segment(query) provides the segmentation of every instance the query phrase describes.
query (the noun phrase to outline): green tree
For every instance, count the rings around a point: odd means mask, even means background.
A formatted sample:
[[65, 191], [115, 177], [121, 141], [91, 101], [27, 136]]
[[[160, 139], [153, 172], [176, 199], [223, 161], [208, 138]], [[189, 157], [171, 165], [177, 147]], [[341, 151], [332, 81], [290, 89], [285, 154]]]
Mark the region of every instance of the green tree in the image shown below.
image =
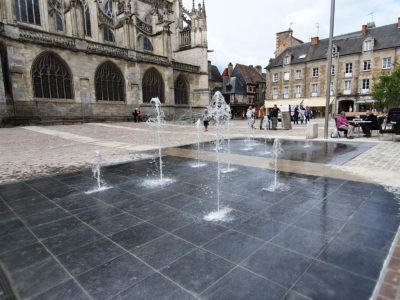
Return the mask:
[[377, 100], [376, 106], [381, 109], [385, 108], [389, 109], [395, 107], [400, 107], [400, 66], [396, 61], [393, 65], [394, 71], [390, 74], [383, 74], [378, 78], [373, 78], [374, 84], [372, 91], [373, 98]]

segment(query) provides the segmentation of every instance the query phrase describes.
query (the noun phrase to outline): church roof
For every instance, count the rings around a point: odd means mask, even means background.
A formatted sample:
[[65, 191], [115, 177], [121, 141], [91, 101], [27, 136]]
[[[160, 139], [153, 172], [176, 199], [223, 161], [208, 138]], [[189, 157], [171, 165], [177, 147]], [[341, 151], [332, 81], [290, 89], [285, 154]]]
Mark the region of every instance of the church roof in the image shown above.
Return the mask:
[[[367, 33], [363, 35], [362, 31], [359, 31], [337, 36], [333, 38], [333, 44], [339, 48], [340, 56], [362, 53], [364, 40], [369, 38], [374, 39], [373, 51], [397, 47], [400, 47], [400, 30], [397, 23], [373, 28], [368, 28]], [[322, 39], [315, 45], [311, 45], [311, 43], [306, 43], [289, 47], [276, 58], [271, 60], [267, 68], [268, 69], [275, 67], [282, 66], [284, 58], [288, 55], [292, 56], [289, 64], [293, 64], [326, 59], [328, 50], [329, 39]]]
[[218, 68], [214, 65], [212, 65], [211, 68], [211, 76], [210, 80], [216, 82], [221, 82], [223, 81], [220, 73]]

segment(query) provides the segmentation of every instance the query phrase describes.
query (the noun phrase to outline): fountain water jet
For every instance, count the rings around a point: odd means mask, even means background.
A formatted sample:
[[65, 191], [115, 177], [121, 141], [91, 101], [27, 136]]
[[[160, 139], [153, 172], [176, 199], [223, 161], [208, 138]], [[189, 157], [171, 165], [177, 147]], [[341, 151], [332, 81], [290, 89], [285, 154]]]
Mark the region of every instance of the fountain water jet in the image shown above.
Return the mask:
[[246, 115], [248, 123], [247, 142], [247, 143], [246, 147], [241, 150], [245, 151], [249, 151], [253, 149], [254, 143], [254, 120], [253, 111], [251, 110], [247, 110]]
[[[231, 117], [231, 113], [229, 110], [229, 115], [227, 121], [227, 144], [228, 156], [230, 156], [231, 152], [231, 139], [230, 135], [231, 121], [230, 123]], [[224, 173], [224, 174], [233, 172], [237, 170], [236, 168], [232, 168], [230, 158], [228, 158], [228, 164], [227, 168], [222, 169], [221, 172]]]
[[199, 158], [200, 150], [200, 142], [201, 128], [202, 128], [201, 124], [201, 120], [199, 118], [196, 123], [195, 123], [197, 131], [197, 162], [191, 164], [191, 167], [195, 168], [199, 168], [203, 167], [207, 165], [206, 163], [200, 163], [200, 156]]
[[286, 191], [290, 188], [289, 187], [278, 181], [278, 158], [281, 153], [283, 153], [283, 151], [280, 140], [275, 138], [273, 146], [274, 167], [274, 183], [269, 186], [269, 187], [263, 189], [274, 192], [272, 191]]
[[226, 221], [229, 219], [227, 216], [231, 210], [227, 209], [220, 209], [220, 192], [221, 170], [220, 147], [221, 140], [220, 131], [221, 125], [229, 118], [230, 114], [230, 106], [225, 102], [224, 98], [220, 92], [216, 92], [212, 99], [211, 106], [208, 107], [208, 110], [212, 118], [214, 119], [216, 127], [216, 151], [218, 168], [217, 169], [217, 212], [212, 212], [203, 218], [207, 221]]
[[161, 127], [165, 125], [164, 113], [161, 108], [161, 103], [158, 97], [156, 98], [152, 98], [150, 102], [155, 104], [156, 118], [150, 118], [145, 122], [151, 127], [155, 127], [157, 130], [158, 149], [159, 163], [159, 167], [160, 179], [158, 180], [149, 179], [144, 182], [144, 185], [149, 187], [166, 186], [176, 181], [168, 178], [164, 178], [163, 173], [162, 151], [161, 138]]
[[86, 194], [91, 194], [97, 192], [106, 190], [112, 188], [104, 185], [102, 187], [101, 172], [101, 166], [102, 160], [101, 155], [99, 150], [96, 150], [95, 153], [95, 157], [94, 162], [92, 167], [93, 177], [96, 179], [97, 183], [97, 188], [94, 189], [86, 192]]

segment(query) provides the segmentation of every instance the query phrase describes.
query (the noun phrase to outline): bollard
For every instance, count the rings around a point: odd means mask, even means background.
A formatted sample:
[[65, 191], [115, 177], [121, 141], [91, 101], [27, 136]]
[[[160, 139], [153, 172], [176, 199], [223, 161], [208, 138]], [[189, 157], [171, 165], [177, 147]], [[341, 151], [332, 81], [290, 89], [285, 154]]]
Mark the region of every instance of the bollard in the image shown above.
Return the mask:
[[307, 124], [306, 139], [311, 139], [318, 138], [318, 124], [316, 123], [310, 123], [310, 122]]

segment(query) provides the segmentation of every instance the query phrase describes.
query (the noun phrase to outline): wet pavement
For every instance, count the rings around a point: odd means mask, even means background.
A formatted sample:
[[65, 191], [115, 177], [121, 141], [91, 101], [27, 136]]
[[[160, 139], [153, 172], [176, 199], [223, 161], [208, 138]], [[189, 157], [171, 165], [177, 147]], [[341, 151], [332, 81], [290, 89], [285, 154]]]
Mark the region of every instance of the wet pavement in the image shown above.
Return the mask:
[[[275, 176], [272, 170], [235, 162], [236, 172], [222, 174], [220, 196], [222, 206], [231, 208], [231, 222], [204, 222], [203, 217], [217, 208], [217, 164], [210, 159], [204, 168], [192, 168], [193, 159], [181, 157], [177, 151], [175, 156], [168, 155], [163, 158], [165, 177], [176, 180], [170, 186], [151, 187], [143, 182], [158, 177], [158, 160], [148, 159], [102, 168], [104, 182], [113, 188], [97, 193], [85, 194], [97, 184], [89, 169], [0, 185], [0, 259], [20, 297], [26, 299], [370, 299], [400, 223], [398, 194], [390, 192], [383, 186], [335, 177], [314, 176], [293, 172], [280, 172], [278, 180], [290, 189], [285, 192], [271, 192], [262, 189], [271, 185]], [[328, 152], [317, 160], [329, 163], [335, 152]], [[344, 155], [350, 157], [353, 150], [352, 144]]]
[[[365, 143], [333, 142], [314, 141], [294, 140], [282, 140], [281, 144], [284, 151], [278, 158], [287, 160], [320, 163], [336, 165], [341, 165], [353, 159], [376, 145], [376, 143]], [[230, 140], [231, 152], [233, 154], [250, 155], [260, 157], [273, 157], [273, 145], [275, 138], [258, 138], [247, 139], [239, 138]], [[215, 152], [215, 142], [200, 143], [200, 150], [207, 151]], [[180, 148], [197, 150], [197, 144], [183, 146]], [[227, 153], [227, 141], [225, 139], [223, 153]]]

